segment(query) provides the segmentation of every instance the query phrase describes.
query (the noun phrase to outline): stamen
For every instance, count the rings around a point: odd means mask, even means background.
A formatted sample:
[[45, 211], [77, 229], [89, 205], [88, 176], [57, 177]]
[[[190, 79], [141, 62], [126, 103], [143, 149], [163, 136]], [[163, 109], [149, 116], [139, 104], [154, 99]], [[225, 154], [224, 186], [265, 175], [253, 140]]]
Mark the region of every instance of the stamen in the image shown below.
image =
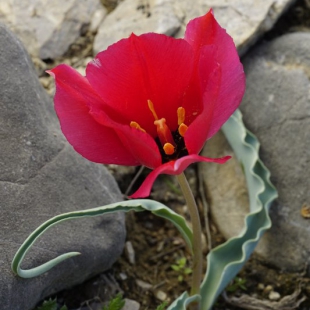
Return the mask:
[[165, 143], [163, 147], [163, 149], [166, 155], [172, 155], [175, 151], [175, 147], [170, 143]]
[[130, 127], [137, 129], [145, 133], [146, 132], [137, 122], [131, 121], [130, 123]]
[[183, 123], [179, 125], [178, 131], [180, 135], [180, 136], [184, 137], [185, 134], [188, 128], [188, 126]]
[[155, 111], [154, 106], [151, 100], [148, 100], [148, 106], [153, 115], [155, 120], [158, 120], [158, 117]]
[[184, 137], [186, 130], [187, 132], [188, 126], [184, 124], [185, 118], [185, 109], [183, 107], [179, 107], [177, 110], [178, 122], [179, 128], [178, 126], [178, 131], [181, 137]]
[[185, 119], [185, 109], [183, 107], [179, 107], [177, 110], [178, 122], [179, 127], [182, 123], [184, 123]]

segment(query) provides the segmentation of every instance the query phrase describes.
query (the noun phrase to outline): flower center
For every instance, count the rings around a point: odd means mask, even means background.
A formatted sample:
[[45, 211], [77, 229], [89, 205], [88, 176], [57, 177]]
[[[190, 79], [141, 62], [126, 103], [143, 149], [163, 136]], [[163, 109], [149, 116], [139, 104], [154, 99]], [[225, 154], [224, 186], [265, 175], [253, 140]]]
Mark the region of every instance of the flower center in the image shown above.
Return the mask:
[[[154, 124], [156, 127], [157, 133], [157, 137], [155, 140], [159, 148], [163, 158], [163, 162], [167, 162], [176, 158], [188, 155], [185, 145], [184, 140], [184, 136], [188, 128], [184, 123], [185, 119], [185, 109], [182, 107], [177, 108], [178, 128], [176, 131], [171, 131], [166, 123], [166, 118], [161, 118], [159, 119], [153, 104], [151, 100], [148, 100], [148, 106], [154, 118]], [[130, 122], [130, 126], [143, 132], [147, 132], [136, 122]]]

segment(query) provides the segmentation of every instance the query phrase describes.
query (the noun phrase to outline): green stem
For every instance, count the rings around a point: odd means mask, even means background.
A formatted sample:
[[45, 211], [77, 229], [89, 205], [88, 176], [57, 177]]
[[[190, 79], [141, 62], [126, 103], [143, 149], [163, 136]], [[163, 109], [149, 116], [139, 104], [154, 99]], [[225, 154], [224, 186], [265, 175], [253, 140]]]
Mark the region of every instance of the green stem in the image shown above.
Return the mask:
[[193, 234], [193, 275], [192, 280], [191, 295], [200, 294], [200, 287], [202, 276], [202, 247], [201, 234], [202, 236], [201, 224], [198, 209], [192, 192], [185, 176], [183, 172], [179, 175], [177, 175], [177, 178], [186, 201], [187, 205], [190, 215], [192, 224]]

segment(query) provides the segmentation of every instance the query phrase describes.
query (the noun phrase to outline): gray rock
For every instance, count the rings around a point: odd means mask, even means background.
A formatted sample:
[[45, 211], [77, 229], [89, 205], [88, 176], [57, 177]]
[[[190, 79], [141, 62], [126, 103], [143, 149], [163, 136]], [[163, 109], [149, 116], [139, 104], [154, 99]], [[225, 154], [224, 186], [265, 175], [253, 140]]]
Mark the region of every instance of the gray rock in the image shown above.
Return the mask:
[[170, 0], [159, 0], [153, 1], [150, 5], [148, 1], [134, 0], [125, 0], [119, 4], [115, 10], [107, 16], [100, 26], [94, 42], [94, 49], [95, 53], [105, 49], [110, 45], [123, 38], [127, 37], [132, 33], [138, 35], [149, 32], [154, 32], [173, 36], [180, 28], [185, 15], [177, 4], [177, 7], [174, 2]]
[[223, 165], [220, 165], [212, 163], [203, 163], [199, 164], [200, 169], [201, 169], [207, 193], [207, 197], [209, 197], [209, 205], [212, 218], [225, 238], [229, 238], [238, 235], [243, 228], [245, 215], [249, 212], [249, 202], [244, 175], [240, 165], [238, 163], [231, 148], [225, 138], [222, 132], [220, 132], [207, 142], [203, 150], [202, 155], [214, 158], [221, 157], [228, 155], [233, 157]]
[[100, 0], [52, 0], [48, 1], [44, 0], [30, 0], [26, 1], [12, 0], [0, 0], [0, 21], [9, 26], [12, 31], [19, 36], [32, 56], [38, 56], [42, 59], [52, 58], [53, 59], [64, 54], [72, 43], [89, 27], [92, 31], [96, 31], [100, 23], [106, 14], [106, 9], [101, 5]]
[[[256, 251], [265, 261], [282, 269], [297, 271], [310, 264], [309, 219], [303, 217], [300, 212], [303, 205], [310, 205], [310, 183], [309, 179], [310, 171], [310, 86], [310, 33], [293, 33], [278, 38], [255, 49], [244, 59], [244, 63], [247, 80], [247, 90], [241, 106], [246, 126], [257, 135], [261, 143], [261, 158], [272, 173], [272, 181], [279, 191], [279, 198], [270, 211], [273, 224], [272, 228], [264, 236], [260, 242]], [[236, 163], [231, 169], [229, 165], [217, 165], [213, 168], [202, 165], [208, 183], [215, 183], [213, 190], [209, 189], [212, 212], [221, 232], [228, 238], [240, 231], [242, 225], [241, 220], [246, 212], [247, 204], [247, 198], [243, 196], [245, 189], [239, 167]], [[239, 177], [241, 181], [232, 192], [225, 182], [229, 182], [226, 178], [233, 182], [239, 183]], [[212, 150], [213, 155], [226, 153], [227, 148], [223, 150]], [[213, 144], [208, 142], [205, 154], [209, 154]], [[219, 149], [224, 140], [220, 137], [220, 143], [213, 142]], [[235, 222], [234, 217], [240, 218], [237, 225]], [[232, 170], [233, 174], [226, 176]]]
[[22, 279], [13, 275], [10, 268], [11, 261], [16, 251], [29, 234], [43, 222], [60, 213], [94, 207], [121, 200], [121, 195], [114, 180], [103, 166], [89, 162], [73, 151], [63, 137], [53, 110], [53, 104], [39, 83], [31, 62], [23, 46], [7, 28], [0, 25], [0, 150], [0, 220], [1, 224], [0, 235], [0, 302], [2, 310], [25, 310], [33, 308], [38, 301], [53, 293], [81, 282], [90, 277], [111, 267], [122, 251], [125, 237], [124, 218], [122, 214], [117, 214], [65, 222], [50, 229], [37, 242], [27, 256], [22, 267], [26, 269], [34, 267], [68, 251], [80, 251], [82, 255], [69, 259], [42, 276], [31, 279]]
[[117, 8], [105, 19], [99, 28], [94, 44], [94, 52], [96, 53], [107, 48], [108, 46], [125, 37], [128, 37], [132, 32], [138, 35], [147, 32], [153, 32], [162, 33], [178, 37], [183, 37], [185, 27], [189, 20], [204, 14], [213, 7], [216, 18], [233, 38], [238, 48], [240, 54], [244, 54], [247, 49], [264, 33], [272, 27], [279, 17], [295, 0], [256, 0], [254, 4], [253, 1], [235, 0], [231, 1], [223, 0], [146, 0], [125, 0], [119, 4]]
[[137, 301], [126, 298], [125, 300], [125, 304], [123, 308], [123, 310], [138, 310], [140, 309], [140, 305]]
[[186, 13], [186, 17], [177, 36], [182, 38], [184, 33], [186, 24], [192, 19], [204, 14], [211, 8], [214, 10], [214, 14], [217, 20], [223, 28], [225, 28], [234, 40], [240, 55], [243, 55], [257, 40], [262, 34], [271, 29], [282, 13], [286, 11], [296, 0], [257, 0], [253, 1], [235, 0], [195, 0], [195, 5], [190, 1], [182, 0], [183, 9]]

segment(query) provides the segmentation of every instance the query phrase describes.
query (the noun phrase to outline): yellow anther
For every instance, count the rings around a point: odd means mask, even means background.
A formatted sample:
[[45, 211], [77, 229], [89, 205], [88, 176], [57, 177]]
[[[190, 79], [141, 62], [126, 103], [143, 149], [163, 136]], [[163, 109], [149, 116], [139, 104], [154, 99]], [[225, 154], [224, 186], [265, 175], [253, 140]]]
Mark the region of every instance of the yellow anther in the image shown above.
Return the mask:
[[175, 151], [175, 150], [174, 146], [170, 143], [165, 143], [163, 147], [163, 149], [166, 155], [172, 155]]
[[185, 134], [188, 128], [188, 126], [183, 123], [179, 125], [178, 131], [181, 136], [184, 137]]
[[154, 119], [157, 120], [158, 120], [158, 117], [155, 111], [154, 106], [151, 100], [146, 101], [148, 102], [148, 106], [153, 115]]
[[178, 123], [179, 127], [183, 122], [184, 124], [185, 118], [185, 109], [183, 107], [179, 107], [177, 110]]
[[137, 122], [131, 121], [130, 123], [130, 127], [137, 129], [145, 133], [146, 132]]

